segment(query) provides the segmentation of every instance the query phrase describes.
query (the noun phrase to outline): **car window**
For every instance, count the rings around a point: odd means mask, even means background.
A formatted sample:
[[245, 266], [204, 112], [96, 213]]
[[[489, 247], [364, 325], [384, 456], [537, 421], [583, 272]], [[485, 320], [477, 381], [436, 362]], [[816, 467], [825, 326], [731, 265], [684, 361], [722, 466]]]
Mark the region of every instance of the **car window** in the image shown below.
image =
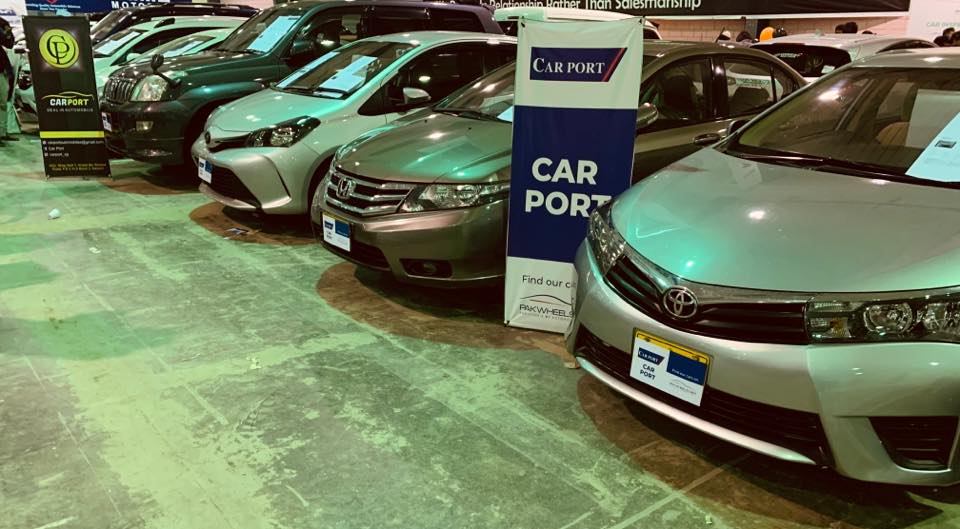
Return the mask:
[[465, 31], [484, 32], [484, 26], [473, 12], [449, 9], [435, 8], [430, 8], [430, 17], [432, 29], [437, 30]]
[[653, 30], [648, 28], [644, 28], [643, 37], [644, 39], [653, 40], [660, 40], [660, 37], [657, 32]]
[[151, 54], [160, 54], [166, 57], [174, 57], [187, 54], [194, 53], [202, 47], [217, 37], [207, 34], [200, 34], [198, 33], [174, 39], [151, 50]]
[[477, 43], [460, 43], [440, 46], [424, 53], [400, 69], [388, 85], [386, 96], [392, 102], [403, 102], [402, 90], [406, 87], [424, 89], [431, 97], [431, 101], [438, 101], [469, 82], [481, 76], [484, 72], [485, 45]]
[[364, 28], [362, 23], [363, 11], [361, 7], [352, 8], [325, 9], [316, 14], [298, 31], [295, 41], [305, 40], [313, 43], [317, 52], [317, 56], [370, 35], [364, 32]]
[[726, 79], [727, 111], [729, 117], [734, 118], [754, 114], [773, 104], [777, 100], [772, 68], [769, 64], [730, 58], [726, 58], [723, 62]]
[[143, 35], [148, 30], [136, 28], [130, 28], [114, 34], [99, 43], [93, 47], [93, 54], [94, 58], [101, 58], [110, 57], [127, 44]]
[[258, 54], [267, 53], [280, 43], [289, 32], [300, 24], [301, 20], [307, 11], [306, 7], [295, 4], [291, 4], [262, 11], [245, 22], [225, 39], [216, 49], [230, 52]]
[[774, 73], [774, 78], [776, 97], [777, 102], [781, 100], [795, 91], [801, 86], [793, 77], [778, 67], [773, 67]]
[[913, 68], [879, 68], [857, 67], [839, 73], [800, 92], [760, 120], [747, 127], [736, 140], [733, 149], [745, 147], [767, 154], [805, 155], [842, 162], [901, 177], [934, 139], [960, 111], [960, 76], [955, 69]]
[[710, 60], [704, 59], [691, 61], [669, 66], [659, 71], [647, 85], [641, 89], [640, 105], [649, 103], [657, 107], [660, 118], [648, 129], [652, 131], [661, 130], [705, 122], [713, 119]]
[[428, 30], [430, 22], [426, 7], [407, 8], [393, 7], [378, 7], [373, 8], [373, 14], [369, 21], [371, 35], [380, 35]]
[[516, 45], [512, 43], [501, 43], [497, 44], [490, 44], [484, 45], [484, 72], [490, 72], [508, 63], [515, 61], [517, 52]]

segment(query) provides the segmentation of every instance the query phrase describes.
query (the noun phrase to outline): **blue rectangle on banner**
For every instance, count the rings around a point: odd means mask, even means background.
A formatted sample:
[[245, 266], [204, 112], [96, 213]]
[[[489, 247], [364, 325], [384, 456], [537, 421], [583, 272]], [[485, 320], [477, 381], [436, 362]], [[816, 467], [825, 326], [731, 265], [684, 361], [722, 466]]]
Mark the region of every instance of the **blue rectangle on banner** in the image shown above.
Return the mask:
[[708, 365], [698, 361], [676, 353], [671, 351], [667, 366], [668, 373], [698, 384], [703, 385], [705, 381]]
[[608, 82], [619, 64], [627, 48], [562, 48], [532, 47], [531, 52], [530, 75], [529, 79], [534, 80], [590, 82]]
[[589, 213], [630, 186], [636, 123], [636, 109], [578, 109], [517, 106], [514, 113], [513, 154], [508, 231], [508, 256], [572, 263], [578, 247], [585, 237]]

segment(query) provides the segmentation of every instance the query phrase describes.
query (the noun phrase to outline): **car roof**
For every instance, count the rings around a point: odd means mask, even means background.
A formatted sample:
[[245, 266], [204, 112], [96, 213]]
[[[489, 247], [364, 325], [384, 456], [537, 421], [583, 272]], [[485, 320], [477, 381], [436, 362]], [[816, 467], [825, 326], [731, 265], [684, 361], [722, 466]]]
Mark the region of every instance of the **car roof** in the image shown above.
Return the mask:
[[760, 47], [773, 44], [797, 44], [801, 45], [829, 47], [845, 50], [867, 46], [874, 47], [884, 47], [903, 41], [924, 40], [920, 39], [897, 36], [890, 36], [863, 34], [827, 34], [807, 33], [774, 38], [755, 45]]
[[221, 4], [199, 3], [176, 3], [172, 2], [170, 3], [141, 5], [117, 9], [119, 11], [128, 13], [133, 12], [144, 13], [148, 13], [152, 11], [164, 11], [173, 9], [180, 10], [206, 10], [211, 9], [226, 11], [235, 11], [254, 12], [259, 11], [255, 8], [247, 5], [239, 4]]
[[909, 68], [935, 68], [960, 69], [960, 48], [951, 48], [929, 48], [898, 50], [870, 56], [852, 63], [851, 67], [886, 67]]
[[[178, 26], [178, 27], [199, 25], [202, 26], [212, 26], [211, 29], [218, 28], [224, 28], [235, 27], [248, 19], [241, 17], [235, 17], [213, 16], [206, 15], [202, 16], [169, 16], [156, 18], [136, 24], [129, 27], [138, 29], [151, 30], [156, 29], [162, 26]], [[172, 19], [174, 22], [167, 22]]]
[[403, 42], [418, 41], [419, 44], [428, 46], [434, 44], [459, 40], [481, 40], [494, 42], [517, 43], [517, 38], [489, 33], [477, 32], [447, 31], [417, 31], [412, 32], [392, 34], [369, 37], [363, 40], [370, 40], [386, 42]]
[[709, 42], [696, 42], [661, 40], [645, 40], [643, 52], [644, 56], [654, 56], [659, 57], [681, 55], [691, 55], [734, 54], [766, 58], [771, 57], [767, 53], [732, 44]]

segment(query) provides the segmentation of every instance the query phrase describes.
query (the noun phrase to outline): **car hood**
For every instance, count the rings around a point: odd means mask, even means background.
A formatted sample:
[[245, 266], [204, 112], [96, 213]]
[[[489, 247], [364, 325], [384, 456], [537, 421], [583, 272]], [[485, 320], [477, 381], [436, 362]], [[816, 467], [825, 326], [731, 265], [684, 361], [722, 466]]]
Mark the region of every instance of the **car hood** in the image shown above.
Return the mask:
[[224, 105], [216, 113], [210, 124], [225, 131], [234, 132], [249, 132], [289, 120], [305, 116], [310, 116], [322, 119], [331, 113], [343, 108], [346, 101], [288, 93], [271, 89], [265, 89]]
[[630, 246], [662, 268], [695, 282], [749, 288], [803, 292], [873, 292], [935, 288], [960, 284], [960, 234], [955, 227], [960, 219], [960, 190], [863, 178], [747, 161], [706, 148], [664, 169], [621, 195], [612, 209], [613, 222]]
[[511, 160], [512, 124], [505, 122], [485, 121], [436, 113], [430, 113], [426, 117], [380, 133], [361, 143], [352, 151], [339, 159], [342, 167], [363, 176], [386, 180], [425, 183], [439, 182], [460, 183], [489, 181], [494, 173], [498, 175], [493, 179], [507, 179]]

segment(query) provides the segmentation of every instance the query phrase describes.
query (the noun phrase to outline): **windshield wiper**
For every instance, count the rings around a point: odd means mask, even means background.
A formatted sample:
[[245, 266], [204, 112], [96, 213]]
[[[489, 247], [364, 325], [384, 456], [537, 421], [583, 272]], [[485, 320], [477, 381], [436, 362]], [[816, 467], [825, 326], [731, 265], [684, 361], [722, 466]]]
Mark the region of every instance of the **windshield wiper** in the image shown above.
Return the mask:
[[437, 112], [463, 117], [480, 120], [504, 122], [498, 118], [474, 109], [446, 107], [440, 107], [433, 109]]
[[784, 152], [776, 154], [759, 154], [727, 149], [727, 153], [740, 158], [748, 160], [787, 166], [858, 176], [911, 182], [915, 180], [887, 167], [861, 162], [849, 161], [789, 152]]

